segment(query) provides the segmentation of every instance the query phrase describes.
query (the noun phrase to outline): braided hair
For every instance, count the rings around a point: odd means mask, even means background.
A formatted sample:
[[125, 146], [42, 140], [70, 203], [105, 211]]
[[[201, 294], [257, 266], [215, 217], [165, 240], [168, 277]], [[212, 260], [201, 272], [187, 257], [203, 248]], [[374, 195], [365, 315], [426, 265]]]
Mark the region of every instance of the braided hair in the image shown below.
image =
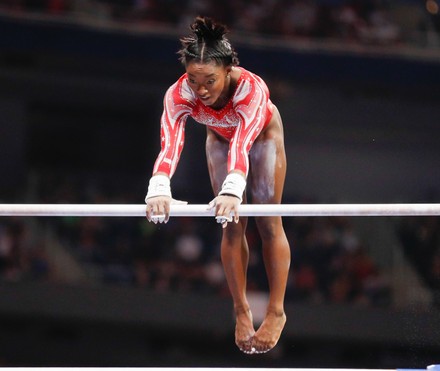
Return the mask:
[[186, 66], [193, 61], [201, 63], [208, 63], [213, 61], [218, 65], [228, 66], [232, 65], [235, 66], [239, 64], [239, 60], [235, 51], [228, 40], [225, 36], [228, 32], [227, 26], [214, 22], [211, 18], [205, 17], [197, 17], [190, 27], [192, 33], [191, 35], [180, 39], [182, 47], [178, 52], [180, 56], [179, 60]]

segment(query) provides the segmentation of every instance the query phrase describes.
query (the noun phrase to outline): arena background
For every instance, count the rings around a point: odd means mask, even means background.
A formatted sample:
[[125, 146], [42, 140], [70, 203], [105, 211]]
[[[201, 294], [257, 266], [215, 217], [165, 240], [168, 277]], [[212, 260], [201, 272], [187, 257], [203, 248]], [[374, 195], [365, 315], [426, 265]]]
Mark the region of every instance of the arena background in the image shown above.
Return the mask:
[[[440, 266], [429, 263], [440, 259], [439, 217], [425, 218], [353, 218], [337, 222], [348, 226], [383, 276], [373, 283], [384, 289], [377, 300], [326, 300], [326, 295], [297, 293], [294, 288], [286, 305], [288, 324], [278, 347], [264, 356], [246, 356], [237, 350], [233, 340], [233, 319], [230, 299], [224, 291], [176, 284], [170, 287], [148, 279], [148, 260], [158, 248], [171, 261], [179, 261], [174, 254], [177, 236], [187, 228], [202, 232], [215, 258], [219, 230], [213, 221], [173, 222], [166, 226], [151, 227], [138, 220], [99, 220], [100, 231], [122, 228], [128, 235], [135, 225], [152, 244], [144, 241], [104, 259], [106, 246], [99, 246], [99, 259], [75, 250], [77, 220], [45, 218], [0, 219], [0, 364], [7, 366], [157, 366], [425, 368], [428, 364], [439, 363], [440, 345]], [[108, 13], [69, 13], [68, 8], [53, 9], [45, 5], [16, 7], [13, 0], [0, 7], [0, 202], [11, 203], [142, 203], [159, 143], [159, 122], [164, 91], [184, 71], [177, 61], [178, 37], [187, 32], [173, 20], [138, 24], [112, 18]], [[243, 66], [265, 78], [284, 119], [288, 165], [284, 203], [335, 203], [440, 202], [440, 104], [440, 52], [438, 40], [438, 13], [428, 12], [431, 2], [389, 1], [387, 10], [405, 6], [432, 17], [432, 29], [421, 28], [411, 33], [400, 24], [402, 34], [412, 35], [385, 43], [318, 37], [310, 35], [277, 36], [243, 30], [230, 34]], [[186, 131], [186, 146], [172, 184], [174, 197], [194, 203], [208, 203], [212, 197], [204, 157], [204, 128], [189, 120]], [[265, 300], [264, 285], [259, 286], [259, 270], [251, 296], [257, 315]], [[296, 250], [302, 248], [293, 242], [292, 283], [296, 278]], [[300, 241], [297, 225], [292, 225], [292, 239]], [[338, 7], [340, 1], [321, 2]], [[123, 236], [124, 243], [130, 246], [130, 238]]]

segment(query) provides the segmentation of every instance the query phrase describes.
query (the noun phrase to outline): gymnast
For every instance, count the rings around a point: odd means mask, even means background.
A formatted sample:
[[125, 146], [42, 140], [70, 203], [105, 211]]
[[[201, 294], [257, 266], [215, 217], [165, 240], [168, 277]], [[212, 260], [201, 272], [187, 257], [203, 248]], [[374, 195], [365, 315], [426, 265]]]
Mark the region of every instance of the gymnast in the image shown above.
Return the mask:
[[169, 218], [170, 206], [174, 201], [171, 193], [170, 180], [176, 169], [184, 143], [184, 128], [188, 116], [207, 127], [206, 154], [211, 183], [215, 197], [209, 204], [209, 208], [214, 209], [217, 221], [222, 224], [221, 259], [233, 301], [236, 323], [234, 340], [241, 351], [250, 354], [267, 352], [277, 344], [285, 324], [284, 299], [290, 263], [290, 248], [279, 216], [255, 218], [263, 249], [263, 256], [270, 292], [265, 317], [259, 328], [255, 332], [251, 310], [246, 294], [246, 280], [249, 250], [245, 234], [248, 218], [239, 218], [239, 205], [247, 200], [259, 204], [281, 204], [286, 166], [282, 120], [277, 107], [271, 102], [266, 84], [259, 76], [239, 66], [237, 54], [226, 37], [227, 27], [208, 18], [197, 17], [190, 27], [191, 34], [181, 39], [180, 59], [186, 71], [167, 91], [164, 98], [164, 108], [161, 120], [161, 150], [155, 162], [146, 197], [146, 216], [149, 221], [166, 223]]

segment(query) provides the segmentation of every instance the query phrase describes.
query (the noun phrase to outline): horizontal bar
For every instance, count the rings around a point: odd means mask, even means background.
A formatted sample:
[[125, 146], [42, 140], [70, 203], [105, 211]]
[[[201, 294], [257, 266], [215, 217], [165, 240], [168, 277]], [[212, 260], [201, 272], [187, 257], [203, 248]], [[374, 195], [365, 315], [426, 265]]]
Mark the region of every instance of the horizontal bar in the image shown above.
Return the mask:
[[[286, 368], [282, 371], [399, 371], [399, 369], [364, 369], [334, 368]], [[196, 367], [147, 367], [143, 368], [139, 367], [133, 367], [134, 371], [196, 371], [200, 369]], [[211, 368], [207, 367], [203, 367], [203, 370], [212, 371], [230, 371], [228, 370], [237, 371], [278, 371], [281, 369], [273, 368], [223, 368], [217, 367]], [[106, 367], [106, 371], [125, 371], [123, 367]], [[92, 367], [82, 367], [80, 371], [96, 371], [96, 368]], [[75, 371], [78, 369], [74, 367], [63, 367], [62, 371]], [[20, 367], [18, 371], [32, 371], [32, 367]], [[17, 368], [11, 367], [6, 367], [1, 370], [10, 371], [17, 371]], [[405, 371], [426, 371], [426, 369], [405, 369]]]
[[[283, 371], [426, 371], [426, 369], [360, 369], [338, 368], [284, 368]], [[131, 370], [138, 371], [197, 371], [199, 368], [181, 367], [177, 368], [169, 367], [147, 367], [143, 368], [137, 367], [131, 367]], [[278, 371], [281, 369], [273, 368], [218, 368], [220, 367], [214, 368], [203, 367], [204, 370], [211, 371], [231, 371], [229, 370], [238, 371]], [[106, 371], [125, 371], [123, 367], [105, 367]], [[18, 367], [2, 367], [2, 371], [16, 371]], [[62, 371], [76, 371], [79, 369], [75, 367], [63, 367]], [[33, 367], [19, 367], [18, 371], [29, 371], [33, 371]], [[96, 368], [92, 367], [81, 367], [81, 371], [96, 371]]]
[[[394, 204], [244, 204], [239, 207], [239, 216], [372, 216], [429, 216], [440, 215], [440, 204], [425, 203], [421, 204], [414, 204], [396, 203]], [[83, 217], [87, 216], [106, 217], [145, 217], [146, 204], [0, 204], [0, 216], [76, 216]], [[170, 216], [179, 217], [214, 217], [214, 210], [209, 209], [207, 205], [196, 204], [192, 205], [177, 205], [171, 205]]]
[[[282, 371], [426, 371], [431, 369], [384, 369], [340, 368], [283, 368]], [[200, 368], [194, 367], [132, 367], [131, 370], [138, 371], [196, 371]], [[279, 368], [232, 368], [228, 367], [224, 368], [216, 367], [203, 367], [204, 370], [211, 371], [279, 371]], [[125, 367], [106, 367], [105, 371], [125, 371]], [[2, 371], [17, 371], [17, 367], [2, 367]], [[81, 371], [96, 371], [96, 367], [81, 367]], [[18, 371], [33, 371], [33, 367], [19, 367]], [[73, 367], [63, 367], [62, 371], [75, 371], [79, 368]]]

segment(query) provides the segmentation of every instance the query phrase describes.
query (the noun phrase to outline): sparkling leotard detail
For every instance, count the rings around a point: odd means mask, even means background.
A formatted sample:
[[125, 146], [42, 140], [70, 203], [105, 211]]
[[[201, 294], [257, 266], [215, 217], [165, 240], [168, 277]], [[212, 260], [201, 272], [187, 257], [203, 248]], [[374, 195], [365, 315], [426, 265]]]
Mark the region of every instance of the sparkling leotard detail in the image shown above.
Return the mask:
[[249, 168], [249, 162], [248, 157], [251, 146], [262, 130], [268, 125], [274, 109], [269, 97], [269, 91], [264, 81], [258, 76], [240, 67], [234, 67], [242, 70], [233, 95], [223, 109], [216, 110], [204, 105], [197, 97], [188, 84], [187, 75], [182, 75], [167, 91], [164, 98], [164, 108], [161, 120], [161, 149], [154, 166], [153, 173], [163, 172], [171, 177], [175, 172], [184, 144], [184, 131], [186, 122], [189, 115], [199, 123], [207, 126], [224, 138], [229, 141], [228, 172], [238, 170], [247, 175]]

